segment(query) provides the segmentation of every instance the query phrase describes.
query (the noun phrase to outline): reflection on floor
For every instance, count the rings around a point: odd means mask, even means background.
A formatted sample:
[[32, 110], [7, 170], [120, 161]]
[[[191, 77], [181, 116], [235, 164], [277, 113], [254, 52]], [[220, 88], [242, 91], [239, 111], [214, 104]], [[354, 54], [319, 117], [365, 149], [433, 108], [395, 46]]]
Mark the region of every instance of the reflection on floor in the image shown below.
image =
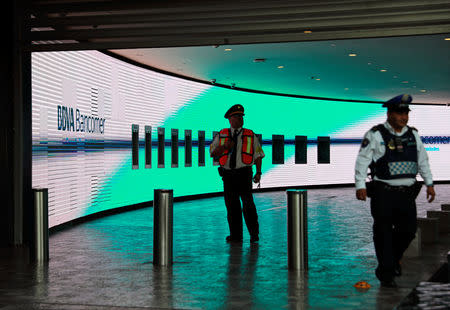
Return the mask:
[[[174, 203], [174, 265], [170, 268], [153, 267], [153, 208], [147, 208], [110, 216], [75, 226], [50, 235], [50, 262], [43, 266], [26, 264], [17, 259], [3, 259], [0, 270], [0, 309], [137, 309], [141, 308], [162, 309], [275, 309], [283, 308], [306, 309], [391, 309], [400, 303], [420, 281], [426, 281], [446, 260], [446, 254], [450, 247], [450, 234], [441, 235], [439, 244], [425, 246], [421, 257], [408, 257], [403, 260], [403, 276], [398, 279], [399, 289], [381, 289], [373, 271], [376, 266], [371, 230], [372, 220], [367, 202], [360, 202], [355, 199], [354, 188], [308, 190], [309, 270], [305, 273], [288, 271], [287, 266], [286, 192], [255, 193], [261, 231], [259, 244], [250, 244], [247, 231], [242, 244], [226, 244], [225, 239], [228, 233], [224, 203], [221, 197]], [[426, 203], [423, 190], [418, 199], [419, 216], [430, 210], [440, 209], [440, 203], [450, 203], [450, 185], [437, 185], [438, 200], [431, 204]], [[358, 290], [352, 285], [362, 280], [373, 286], [367, 290]]]

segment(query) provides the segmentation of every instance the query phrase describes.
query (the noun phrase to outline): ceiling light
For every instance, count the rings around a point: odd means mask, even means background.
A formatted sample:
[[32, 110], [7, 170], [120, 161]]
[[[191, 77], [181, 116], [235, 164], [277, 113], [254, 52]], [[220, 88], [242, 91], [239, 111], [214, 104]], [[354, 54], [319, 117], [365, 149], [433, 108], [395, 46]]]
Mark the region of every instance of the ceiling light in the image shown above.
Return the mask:
[[283, 69], [285, 67], [281, 65], [277, 67], [279, 69]]
[[427, 91], [425, 89], [421, 89], [420, 92], [425, 93]]
[[350, 89], [348, 88], [344, 88], [345, 91], [348, 91]]
[[351, 53], [347, 56], [354, 57], [358, 55], [355, 53]]
[[231, 51], [233, 49], [229, 48], [225, 48], [225, 51]]
[[319, 79], [321, 78], [316, 78], [317, 81], [321, 80]]
[[380, 72], [386, 72], [388, 70], [384, 69], [381, 69]]
[[310, 30], [305, 30], [304, 32], [305, 34], [309, 34], [313, 32]]
[[373, 63], [369, 62], [368, 65], [371, 65]]
[[450, 36], [449, 38], [446, 38], [443, 40], [450, 41]]

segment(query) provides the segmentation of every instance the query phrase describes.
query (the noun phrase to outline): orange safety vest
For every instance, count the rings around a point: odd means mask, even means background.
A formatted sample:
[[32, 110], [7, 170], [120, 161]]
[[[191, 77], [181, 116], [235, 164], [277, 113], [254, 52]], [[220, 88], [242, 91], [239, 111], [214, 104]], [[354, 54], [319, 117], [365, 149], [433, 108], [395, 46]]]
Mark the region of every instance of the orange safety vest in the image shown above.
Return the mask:
[[[253, 162], [254, 148], [254, 134], [252, 130], [244, 128], [241, 135], [242, 141], [242, 146], [241, 159], [244, 164], [249, 165]], [[224, 128], [219, 133], [219, 145], [224, 145], [226, 141], [231, 140], [231, 134], [229, 128]], [[230, 152], [229, 150], [225, 150], [223, 154], [219, 157], [219, 163], [222, 167], [225, 165], [228, 159], [228, 156]]]

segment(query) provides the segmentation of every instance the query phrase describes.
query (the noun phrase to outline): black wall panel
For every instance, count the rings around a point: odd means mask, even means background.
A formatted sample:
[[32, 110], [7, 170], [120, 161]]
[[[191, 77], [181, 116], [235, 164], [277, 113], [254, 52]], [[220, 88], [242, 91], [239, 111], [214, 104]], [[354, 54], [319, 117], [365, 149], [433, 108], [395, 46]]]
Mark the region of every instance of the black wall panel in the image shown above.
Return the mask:
[[179, 146], [178, 129], [171, 129], [171, 167], [174, 168], [178, 167], [178, 163], [179, 159], [178, 152]]
[[306, 164], [307, 162], [307, 136], [295, 136], [295, 164]]
[[330, 162], [330, 137], [318, 137], [317, 140], [318, 159], [318, 163], [321, 164], [329, 164]]
[[157, 131], [158, 133], [158, 168], [164, 168], [165, 166], [165, 160], [164, 155], [165, 157], [165, 129], [159, 126]]
[[272, 135], [272, 164], [284, 164], [284, 135]]
[[151, 168], [151, 162], [152, 144], [152, 139], [151, 135], [152, 127], [150, 126], [145, 126], [145, 168]]
[[185, 130], [185, 167], [191, 167], [192, 165], [192, 130]]
[[139, 125], [133, 124], [132, 125], [132, 169], [138, 169], [139, 167]]
[[205, 166], [205, 131], [198, 131], [198, 165], [201, 166]]

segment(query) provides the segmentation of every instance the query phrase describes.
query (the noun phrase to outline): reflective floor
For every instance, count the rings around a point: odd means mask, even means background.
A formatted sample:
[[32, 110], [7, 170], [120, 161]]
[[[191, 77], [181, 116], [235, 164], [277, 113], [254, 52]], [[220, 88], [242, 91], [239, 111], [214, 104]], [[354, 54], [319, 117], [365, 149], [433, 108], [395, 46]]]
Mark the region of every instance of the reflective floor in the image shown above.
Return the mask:
[[[403, 276], [397, 279], [399, 287], [395, 289], [380, 288], [373, 271], [376, 263], [372, 240], [369, 203], [355, 200], [354, 188], [308, 190], [308, 212], [309, 270], [303, 273], [287, 270], [287, 246], [286, 191], [254, 194], [260, 225], [260, 244], [250, 244], [247, 230], [242, 244], [227, 244], [224, 239], [228, 234], [225, 206], [221, 197], [174, 203], [174, 244], [172, 269], [153, 266], [153, 208], [147, 208], [114, 215], [78, 225], [50, 235], [50, 262], [43, 266], [24, 263], [17, 254], [11, 259], [3, 257], [0, 272], [0, 309], [222, 309], [391, 309], [399, 305], [419, 282], [428, 280], [443, 263], [450, 248], [450, 234], [441, 235], [439, 243], [422, 247], [422, 256], [403, 258]], [[425, 203], [424, 189], [417, 200], [419, 216], [425, 216], [427, 210], [440, 210], [440, 203], [450, 203], [450, 185], [436, 185], [437, 201], [431, 204]], [[367, 290], [358, 290], [353, 285], [359, 281], [367, 281], [372, 287]]]

